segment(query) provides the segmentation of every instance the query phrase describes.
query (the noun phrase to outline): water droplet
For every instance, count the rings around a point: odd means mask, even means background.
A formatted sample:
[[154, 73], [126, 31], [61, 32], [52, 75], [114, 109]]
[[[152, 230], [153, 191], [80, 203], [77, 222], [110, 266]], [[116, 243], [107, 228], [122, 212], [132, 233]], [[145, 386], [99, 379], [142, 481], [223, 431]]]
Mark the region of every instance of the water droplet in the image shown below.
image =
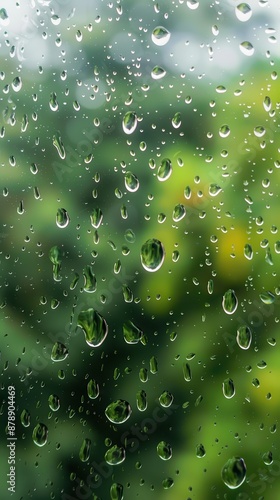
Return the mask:
[[80, 312], [78, 316], [77, 325], [83, 330], [87, 344], [91, 347], [99, 347], [104, 341], [107, 335], [108, 331], [108, 326], [104, 318], [96, 311], [92, 308], [88, 309]]
[[[126, 285], [124, 284], [122, 287], [123, 297], [125, 302], [127, 303], [131, 303], [133, 300], [133, 293], [131, 289]], [[128, 343], [130, 343], [129, 341]]]
[[171, 176], [172, 170], [172, 164], [170, 159], [167, 158], [162, 160], [161, 164], [158, 168], [157, 173], [157, 177], [159, 181], [165, 181]]
[[232, 314], [236, 311], [238, 304], [238, 300], [235, 294], [234, 290], [230, 289], [224, 294], [222, 302], [222, 306], [224, 310], [227, 314]]
[[192, 378], [192, 374], [190, 366], [188, 363], [184, 363], [183, 368], [183, 373], [184, 379], [188, 382], [190, 382]]
[[138, 390], [136, 397], [136, 401], [137, 407], [139, 411], [145, 411], [147, 408], [147, 396], [145, 391], [144, 390], [140, 390], [139, 392]]
[[32, 434], [32, 438], [34, 442], [37, 446], [43, 446], [47, 443], [48, 433], [48, 429], [46, 425], [42, 423], [38, 423], [34, 429]]
[[60, 208], [57, 210], [56, 219], [56, 224], [59, 228], [63, 228], [67, 227], [70, 221], [70, 218], [68, 213], [64, 208]]
[[125, 113], [122, 124], [123, 130], [126, 134], [131, 134], [136, 130], [137, 124], [137, 116], [135, 112], [130, 112], [132, 111]]
[[203, 458], [206, 454], [205, 448], [204, 448], [203, 444], [200, 444], [196, 446], [196, 456], [199, 458]]
[[172, 478], [168, 477], [169, 478], [166, 478], [162, 481], [162, 485], [164, 489], [170, 489], [174, 484], [174, 482]]
[[91, 440], [87, 438], [85, 439], [84, 439], [79, 452], [79, 457], [82, 462], [84, 462], [88, 461], [90, 456]]
[[61, 20], [61, 19], [57, 14], [56, 16], [55, 14], [51, 16], [51, 20], [52, 24], [56, 26], [60, 24]]
[[152, 70], [151, 75], [154, 80], [158, 80], [162, 78], [166, 75], [166, 70], [165, 70], [161, 67], [157, 65]]
[[199, 1], [197, 0], [187, 0], [187, 5], [191, 10], [195, 10], [196, 9], [199, 7]]
[[83, 269], [84, 285], [83, 290], [88, 293], [92, 293], [96, 291], [96, 287], [97, 287], [95, 274], [93, 273], [92, 266], [88, 265]]
[[65, 159], [66, 155], [66, 152], [60, 135], [59, 132], [55, 132], [57, 133], [53, 135], [53, 144], [55, 147], [61, 159]]
[[123, 495], [123, 486], [119, 483], [113, 483], [110, 489], [110, 492], [111, 500], [123, 500], [124, 496]]
[[117, 465], [121, 463], [125, 460], [126, 456], [124, 447], [119, 447], [115, 444], [114, 446], [107, 450], [104, 457], [106, 461], [109, 465]]
[[166, 390], [164, 391], [163, 391], [159, 398], [159, 401], [162, 407], [169, 407], [173, 403], [174, 397], [171, 392], [170, 392]]
[[207, 290], [209, 294], [212, 294], [214, 290], [214, 284], [212, 279], [210, 279], [207, 284]]
[[96, 399], [99, 395], [99, 386], [94, 379], [90, 379], [90, 380], [87, 385], [87, 392], [90, 399]]
[[158, 365], [157, 358], [154, 356], [152, 356], [150, 360], [150, 371], [152, 374], [156, 374], [158, 371]]
[[273, 456], [271, 451], [264, 453], [262, 457], [265, 464], [266, 465], [271, 465], [273, 462]]
[[152, 41], [158, 46], [163, 46], [167, 44], [169, 40], [171, 35], [169, 31], [165, 28], [161, 26], [159, 26], [155, 28], [152, 33]]
[[7, 12], [5, 8], [1, 8], [0, 11], [0, 24], [4, 26], [7, 26], [9, 24], [10, 20], [8, 16]]
[[240, 46], [239, 46], [242, 53], [247, 56], [252, 56], [254, 53], [254, 48], [252, 44], [248, 41], [245, 41], [241, 43]]
[[138, 190], [139, 186], [139, 181], [137, 177], [132, 173], [131, 172], [127, 172], [125, 175], [125, 186], [127, 190], [131, 192], [135, 192]]
[[232, 398], [235, 394], [235, 389], [233, 381], [231, 378], [228, 378], [224, 380], [222, 386], [224, 396], [228, 399]]
[[22, 86], [22, 81], [20, 77], [15, 77], [12, 82], [12, 87], [15, 92], [19, 92], [21, 90]]
[[182, 113], [179, 112], [175, 113], [175, 114], [172, 119], [172, 126], [177, 129], [178, 128], [181, 126], [181, 114]]
[[271, 251], [269, 245], [266, 249], [265, 260], [269, 265], [273, 265], [273, 263]]
[[269, 112], [271, 109], [272, 105], [271, 100], [269, 96], [266, 96], [264, 99], [263, 104], [263, 108], [264, 106], [265, 111]]
[[90, 216], [91, 225], [95, 228], [98, 229], [101, 224], [101, 223], [103, 219], [103, 214], [100, 208], [95, 208], [92, 212]]
[[209, 188], [209, 192], [210, 196], [215, 197], [213, 196], [217, 196], [222, 190], [222, 188], [218, 185], [214, 183], [212, 184], [210, 184]]
[[127, 401], [119, 399], [115, 401], [108, 405], [105, 411], [105, 414], [109, 421], [115, 424], [121, 424], [125, 422], [130, 416], [132, 412], [130, 405]]
[[157, 452], [159, 457], [163, 460], [169, 460], [172, 456], [172, 450], [171, 445], [164, 441], [162, 441], [158, 443], [157, 448]]
[[249, 349], [252, 339], [252, 333], [249, 327], [245, 325], [240, 326], [237, 331], [236, 341], [240, 348], [245, 349]]
[[225, 138], [229, 136], [230, 134], [230, 129], [228, 125], [222, 125], [219, 130], [219, 133], [220, 137]]
[[24, 427], [28, 427], [30, 426], [31, 416], [28, 410], [24, 409], [21, 414], [20, 417], [21, 423]]
[[164, 260], [165, 254], [164, 248], [161, 242], [157, 239], [152, 238], [146, 241], [142, 246], [140, 255], [141, 259], [141, 263], [144, 269], [150, 272], [154, 272], [158, 270], [162, 265]]
[[48, 400], [49, 406], [52, 411], [57, 411], [60, 407], [60, 401], [58, 396], [53, 394], [49, 396]]
[[240, 4], [236, 6], [235, 11], [236, 16], [241, 22], [245, 22], [249, 20], [250, 19], [252, 15], [252, 11], [250, 7], [247, 3], [240, 3]]
[[49, 254], [49, 258], [53, 265], [53, 277], [55, 281], [61, 281], [61, 278], [59, 274], [61, 267], [61, 265], [63, 253], [58, 247], [59, 246], [54, 246], [50, 249]]
[[254, 135], [259, 138], [264, 136], [266, 132], [266, 129], [262, 126], [258, 126], [254, 128]]
[[248, 260], [252, 260], [253, 256], [253, 252], [252, 248], [250, 244], [245, 244], [244, 249], [244, 255]]
[[52, 349], [51, 356], [52, 361], [56, 361], [57, 362], [65, 360], [67, 357], [69, 352], [65, 345], [59, 342], [55, 342]]
[[260, 294], [259, 296], [262, 302], [268, 305], [272, 304], [275, 300], [275, 296], [272, 292], [268, 291], [265, 292]]
[[57, 111], [59, 107], [57, 100], [57, 96], [55, 92], [52, 92], [50, 96], [49, 105], [51, 110], [53, 111]]
[[129, 344], [136, 344], [141, 340], [143, 333], [132, 321], [128, 320], [123, 324], [123, 332], [124, 340]]
[[177, 204], [174, 208], [172, 215], [173, 220], [174, 222], [178, 222], [185, 217], [186, 213], [186, 210], [183, 204]]
[[238, 457], [234, 457], [229, 459], [223, 467], [221, 473], [222, 479], [225, 484], [228, 488], [233, 489], [237, 488], [242, 485], [245, 480], [246, 476], [246, 465], [243, 458]]

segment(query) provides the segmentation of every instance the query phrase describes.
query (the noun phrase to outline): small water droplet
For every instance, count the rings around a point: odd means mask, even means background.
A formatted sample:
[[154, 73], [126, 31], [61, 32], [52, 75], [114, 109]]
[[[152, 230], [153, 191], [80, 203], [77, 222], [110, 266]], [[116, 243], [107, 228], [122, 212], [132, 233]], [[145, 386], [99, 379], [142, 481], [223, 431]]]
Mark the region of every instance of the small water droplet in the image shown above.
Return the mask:
[[170, 489], [174, 484], [174, 480], [172, 478], [168, 477], [169, 478], [165, 478], [162, 482], [162, 485], [164, 489]]
[[96, 287], [97, 287], [95, 274], [93, 273], [92, 266], [88, 265], [83, 269], [84, 284], [83, 289], [83, 290], [88, 293], [92, 293], [96, 291]]
[[262, 126], [258, 126], [254, 128], [254, 135], [259, 138], [264, 136], [266, 132], [266, 129]]
[[252, 339], [252, 333], [249, 327], [245, 325], [243, 325], [238, 328], [237, 333], [236, 339], [238, 344], [240, 348], [245, 349], [249, 349]]
[[51, 20], [52, 24], [56, 26], [60, 24], [61, 20], [61, 19], [57, 14], [56, 16], [55, 14], [51, 16]]
[[137, 124], [137, 116], [135, 112], [132, 112], [130, 111], [125, 114], [122, 124], [123, 130], [126, 134], [131, 134], [136, 130]]
[[197, 0], [187, 0], [187, 6], [192, 10], [196, 10], [199, 6], [199, 1]]
[[159, 181], [165, 181], [171, 176], [172, 170], [172, 164], [170, 159], [166, 158], [164, 159], [163, 159], [157, 171], [157, 177]]
[[9, 24], [10, 20], [8, 16], [7, 12], [5, 8], [1, 8], [0, 11], [0, 24], [3, 26], [7, 26]]
[[91, 225], [95, 228], [98, 229], [101, 224], [101, 223], [103, 219], [103, 214], [100, 208], [95, 208], [92, 212], [90, 216]]
[[222, 188], [218, 185], [214, 183], [212, 184], [210, 184], [209, 189], [209, 195], [213, 197], [218, 195], [222, 190]]
[[234, 291], [235, 290], [230, 289], [224, 294], [222, 302], [222, 306], [224, 310], [227, 314], [232, 314], [236, 311], [238, 304], [238, 300]]
[[127, 401], [120, 399], [115, 401], [108, 405], [105, 411], [105, 414], [109, 421], [115, 424], [121, 424], [125, 422], [130, 416], [132, 412], [130, 405]]
[[222, 479], [225, 484], [228, 488], [233, 489], [237, 488], [241, 486], [245, 480], [246, 476], [246, 465], [243, 458], [237, 457], [233, 457], [226, 462], [222, 469], [221, 473]]
[[66, 152], [60, 135], [58, 131], [57, 133], [53, 135], [53, 144], [55, 147], [61, 159], [65, 159], [66, 155]]
[[12, 87], [15, 92], [19, 92], [21, 90], [22, 86], [22, 81], [20, 77], [15, 77], [12, 82]]
[[196, 456], [199, 458], [203, 458], [206, 454], [205, 448], [204, 448], [203, 444], [200, 444], [196, 446]]
[[70, 218], [68, 212], [63, 208], [58, 208], [56, 216], [56, 224], [59, 228], [63, 228], [67, 227], [70, 221]]
[[163, 46], [167, 44], [169, 40], [171, 35], [169, 31], [165, 28], [161, 26], [158, 26], [153, 30], [152, 35], [151, 37], [153, 42], [158, 46]]
[[47, 442], [48, 434], [48, 429], [46, 425], [42, 423], [38, 423], [34, 429], [32, 434], [32, 438], [35, 444], [40, 447], [44, 446]]
[[174, 222], [178, 222], [184, 218], [186, 214], [186, 210], [183, 204], [177, 204], [174, 208], [172, 215], [173, 220]]
[[83, 330], [87, 344], [91, 347], [99, 347], [104, 341], [107, 336], [108, 332], [108, 326], [104, 318], [96, 311], [92, 308], [88, 309], [80, 312], [78, 316], [77, 325], [79, 327]]
[[269, 291], [268, 291], [261, 293], [259, 296], [262, 302], [268, 305], [272, 304], [275, 300], [275, 295], [271, 292]]
[[232, 398], [235, 394], [235, 389], [233, 381], [231, 378], [228, 378], [223, 381], [222, 388], [224, 396], [228, 399]]
[[122, 484], [118, 483], [113, 483], [110, 489], [110, 492], [111, 500], [123, 500], [124, 496], [123, 495], [123, 488]]
[[252, 248], [250, 244], [245, 244], [244, 249], [244, 255], [248, 260], [252, 260], [253, 256], [253, 252]]
[[183, 368], [183, 373], [184, 379], [188, 382], [190, 382], [192, 378], [192, 374], [190, 366], [188, 363], [184, 363]]
[[269, 96], [266, 96], [264, 99], [263, 104], [263, 108], [264, 106], [265, 111], [269, 112], [271, 109], [272, 105], [271, 100]]
[[181, 121], [181, 114], [180, 112], [176, 112], [172, 119], [172, 126], [177, 129], [178, 128], [180, 127], [182, 122]]
[[220, 137], [225, 138], [229, 136], [230, 134], [230, 130], [229, 126], [225, 124], [220, 127], [219, 132]]
[[53, 111], [57, 111], [59, 107], [57, 100], [57, 96], [55, 92], [52, 92], [50, 96], [49, 105], [51, 110]]
[[271, 465], [273, 462], [273, 456], [271, 451], [264, 453], [262, 457], [265, 464], [266, 465]]
[[169, 460], [172, 456], [172, 450], [171, 445], [164, 441], [162, 441], [158, 443], [157, 448], [157, 453], [159, 457], [163, 460]]
[[24, 409], [21, 414], [20, 417], [21, 423], [24, 427], [28, 427], [30, 426], [31, 416], [28, 410]]
[[162, 265], [164, 260], [165, 254], [164, 248], [162, 244], [158, 239], [153, 238], [146, 241], [142, 246], [140, 255], [141, 259], [141, 263], [144, 269], [150, 272], [154, 272], [158, 270]]

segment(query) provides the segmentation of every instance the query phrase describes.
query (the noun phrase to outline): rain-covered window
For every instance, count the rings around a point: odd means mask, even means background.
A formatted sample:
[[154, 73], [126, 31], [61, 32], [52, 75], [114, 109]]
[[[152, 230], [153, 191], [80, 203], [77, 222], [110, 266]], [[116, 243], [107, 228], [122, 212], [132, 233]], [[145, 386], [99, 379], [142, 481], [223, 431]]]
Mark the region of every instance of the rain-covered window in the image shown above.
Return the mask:
[[3, 0], [0, 6], [0, 286], [1, 414], [0, 499], [67, 500], [215, 500], [274, 500], [280, 497], [279, 395], [280, 249], [279, 214], [280, 157], [279, 136], [279, 50], [280, 0], [166, 0], [79, 0]]

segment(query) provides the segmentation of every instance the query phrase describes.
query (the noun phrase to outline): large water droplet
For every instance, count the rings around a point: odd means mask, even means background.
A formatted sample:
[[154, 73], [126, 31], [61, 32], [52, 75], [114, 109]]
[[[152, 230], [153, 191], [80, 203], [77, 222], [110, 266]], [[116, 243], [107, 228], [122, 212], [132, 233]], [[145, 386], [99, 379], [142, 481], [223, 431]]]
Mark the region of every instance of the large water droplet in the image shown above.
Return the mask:
[[138, 190], [139, 186], [139, 181], [137, 177], [131, 172], [127, 172], [125, 175], [125, 186], [127, 190], [131, 192], [135, 192]]
[[238, 344], [240, 348], [245, 349], [249, 349], [252, 339], [252, 333], [249, 327], [245, 325], [243, 325], [238, 328], [237, 333], [236, 339]]
[[90, 216], [91, 225], [95, 228], [98, 229], [101, 224], [101, 223], [103, 219], [103, 214], [100, 208], [95, 208], [92, 212]]
[[59, 132], [56, 132], [53, 136], [53, 144], [55, 147], [61, 159], [65, 159], [66, 155], [66, 152], [60, 135]]
[[172, 456], [172, 450], [171, 445], [164, 441], [162, 441], [158, 443], [157, 448], [157, 452], [159, 457], [163, 460], [169, 460]]
[[127, 401], [119, 399], [115, 401], [108, 405], [105, 411], [105, 414], [109, 421], [115, 424], [121, 424], [125, 422], [130, 416], [132, 412], [130, 405]]
[[141, 390], [137, 392], [136, 399], [137, 407], [139, 411], [145, 411], [147, 408], [147, 396], [145, 391], [143, 390]]
[[91, 440], [87, 438], [85, 439], [84, 439], [79, 452], [79, 457], [82, 462], [84, 462], [88, 461], [90, 456]]
[[219, 130], [219, 133], [220, 137], [225, 138], [229, 136], [230, 134], [230, 129], [228, 125], [222, 125]]
[[131, 112], [131, 111], [126, 113], [123, 119], [122, 125], [123, 129], [126, 134], [131, 134], [136, 130], [137, 124], [137, 116], [135, 112]]
[[126, 458], [125, 449], [116, 445], [114, 445], [114, 446], [107, 450], [104, 457], [106, 461], [109, 465], [117, 465], [123, 462]]
[[263, 103], [263, 108], [264, 106], [265, 111], [269, 112], [271, 109], [272, 105], [271, 100], [269, 96], [265, 96]]
[[52, 349], [51, 356], [52, 361], [59, 362], [65, 360], [67, 357], [69, 352], [65, 345], [60, 342], [55, 342]]
[[184, 379], [188, 382], [190, 382], [192, 378], [192, 374], [190, 366], [188, 363], [184, 363], [183, 368], [183, 373]]
[[92, 308], [88, 309], [80, 312], [78, 316], [77, 325], [83, 330], [87, 344], [91, 347], [97, 347], [101, 345], [104, 341], [107, 335], [108, 331], [108, 327], [107, 323], [103, 317], [96, 311]]
[[244, 255], [248, 260], [252, 260], [253, 256], [253, 252], [252, 248], [250, 244], [245, 244], [244, 249]]
[[254, 53], [254, 48], [252, 44], [248, 41], [243, 41], [239, 46], [242, 53], [247, 56], [252, 56]]
[[42, 423], [38, 423], [34, 429], [32, 434], [32, 438], [35, 444], [40, 447], [44, 446], [47, 442], [48, 434], [48, 429], [46, 425]]
[[250, 19], [252, 15], [252, 11], [250, 7], [247, 3], [240, 3], [240, 4], [236, 6], [235, 11], [236, 16], [241, 22], [245, 22], [249, 20]]
[[139, 342], [141, 340], [143, 333], [132, 321], [128, 320], [123, 324], [123, 332], [124, 340], [129, 344], [135, 344]]
[[5, 8], [1, 8], [0, 11], [0, 24], [4, 26], [7, 26], [9, 24], [10, 20], [8, 16], [7, 12]]
[[15, 77], [12, 82], [12, 87], [15, 92], [19, 92], [21, 90], [22, 86], [22, 81], [20, 77]]
[[57, 111], [59, 107], [57, 100], [57, 97], [55, 92], [52, 92], [50, 96], [49, 105], [51, 110], [53, 111]]
[[92, 266], [88, 265], [83, 269], [84, 285], [83, 290], [88, 293], [92, 293], [96, 291], [96, 287], [97, 287], [95, 274], [93, 273]]
[[178, 128], [181, 126], [181, 114], [180, 112], [176, 112], [172, 119], [172, 126], [177, 129]]
[[210, 183], [209, 190], [209, 195], [213, 197], [218, 195], [222, 190], [222, 188], [218, 185], [214, 183], [212, 183], [211, 185]]
[[174, 222], [178, 222], [185, 217], [186, 213], [186, 210], [183, 204], [177, 204], [174, 208], [172, 215], [173, 220]]
[[238, 457], [234, 457], [229, 459], [223, 467], [221, 473], [222, 479], [225, 484], [228, 488], [233, 489], [237, 488], [242, 485], [245, 480], [246, 476], [246, 465], [243, 458]]
[[142, 265], [144, 269], [150, 272], [154, 272], [158, 270], [162, 265], [164, 260], [165, 254], [164, 248], [161, 242], [157, 239], [152, 238], [148, 240], [142, 245], [140, 254], [141, 260]]
[[123, 488], [122, 484], [118, 483], [113, 483], [110, 489], [110, 494], [111, 500], [123, 500], [124, 496], [123, 495]]
[[197, 0], [187, 0], [187, 6], [192, 10], [196, 10], [199, 6], [199, 1]]
[[171, 392], [170, 392], [166, 390], [164, 391], [163, 391], [159, 398], [159, 401], [162, 407], [169, 407], [173, 403], [174, 397]]
[[90, 379], [90, 380], [87, 385], [87, 391], [89, 398], [94, 399], [96, 399], [99, 395], [99, 386], [94, 379]]
[[262, 302], [268, 305], [272, 304], [275, 300], [275, 296], [272, 292], [268, 291], [264, 292], [259, 295]]
[[49, 406], [52, 411], [57, 411], [60, 407], [60, 400], [58, 396], [54, 394], [51, 394], [48, 399]]
[[238, 304], [238, 300], [235, 294], [234, 290], [230, 289], [224, 294], [222, 304], [224, 311], [228, 314], [232, 314], [236, 311]]
[[203, 444], [200, 444], [196, 446], [196, 456], [199, 458], [203, 458], [206, 454], [205, 448], [204, 448]]
[[157, 65], [152, 70], [151, 75], [154, 80], [158, 80], [162, 78], [166, 75], [166, 70], [165, 70], [161, 67]]
[[64, 208], [60, 208], [57, 210], [56, 219], [56, 224], [59, 228], [63, 228], [67, 227], [70, 221], [70, 218], [68, 213]]
[[266, 130], [263, 126], [259, 125], [254, 128], [254, 134], [255, 136], [260, 138], [264, 136], [266, 132]]
[[163, 159], [157, 171], [157, 177], [159, 181], [165, 181], [171, 176], [172, 170], [172, 164], [170, 159], [166, 158], [164, 159]]
[[165, 28], [161, 26], [159, 26], [155, 28], [152, 33], [152, 41], [158, 46], [164, 46], [169, 40], [171, 35], [169, 31]]
[[273, 456], [271, 451], [264, 453], [262, 457], [265, 464], [266, 465], [271, 465], [273, 462]]
[[222, 386], [224, 396], [228, 399], [232, 398], [235, 394], [235, 389], [233, 381], [231, 378], [228, 378], [224, 380]]

